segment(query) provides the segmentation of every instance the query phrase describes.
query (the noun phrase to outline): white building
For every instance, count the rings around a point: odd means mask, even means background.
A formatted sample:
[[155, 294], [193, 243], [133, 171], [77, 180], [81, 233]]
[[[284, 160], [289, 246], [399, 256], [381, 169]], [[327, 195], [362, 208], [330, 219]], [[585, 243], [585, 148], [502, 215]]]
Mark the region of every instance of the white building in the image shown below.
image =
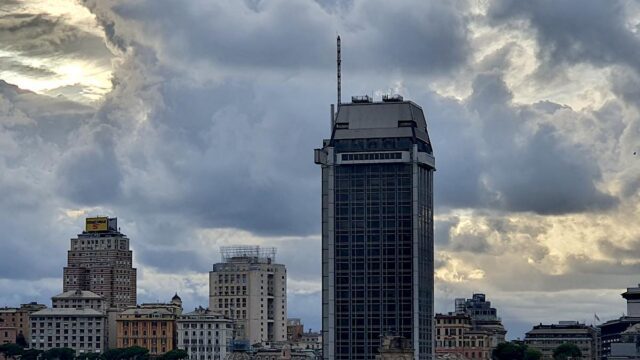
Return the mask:
[[226, 318], [219, 313], [201, 307], [192, 312], [182, 314], [177, 320], [177, 334], [178, 342], [177, 347], [188, 352], [189, 356], [189, 360], [220, 360], [224, 359], [230, 350], [229, 346], [233, 336], [233, 324], [231, 320]]
[[93, 309], [104, 313], [106, 310], [105, 302], [103, 297], [90, 291], [76, 290], [71, 290], [52, 297], [52, 308], [59, 308], [80, 309], [84, 308]]
[[88, 308], [79, 309], [67, 308], [53, 308], [51, 309], [45, 309], [35, 312], [30, 315], [31, 330], [31, 342], [30, 346], [32, 349], [45, 350], [64, 347], [75, 349], [76, 354], [89, 353], [100, 353], [104, 351], [105, 347], [105, 336], [106, 318], [103, 312]]
[[209, 308], [213, 311], [217, 311], [233, 320], [236, 326], [236, 339], [245, 340], [252, 344], [279, 341], [286, 341], [287, 331], [286, 270], [284, 265], [275, 263], [275, 248], [262, 248], [254, 246], [239, 246], [221, 248], [223, 262], [214, 265], [210, 275], [210, 293]]

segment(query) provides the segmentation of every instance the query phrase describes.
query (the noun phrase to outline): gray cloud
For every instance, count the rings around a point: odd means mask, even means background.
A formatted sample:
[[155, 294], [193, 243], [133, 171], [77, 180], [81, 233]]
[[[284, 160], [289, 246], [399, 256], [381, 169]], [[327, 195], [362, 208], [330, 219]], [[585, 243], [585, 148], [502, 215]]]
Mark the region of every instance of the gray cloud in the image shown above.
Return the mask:
[[601, 66], [609, 66], [613, 64], [624, 64], [640, 71], [640, 38], [632, 31], [635, 24], [627, 25], [631, 19], [623, 1], [612, 1], [604, 2], [596, 0], [576, 0], [559, 2], [528, 2], [508, 0], [491, 1], [488, 17], [498, 24], [522, 24], [521, 20], [525, 20], [527, 25], [534, 29], [540, 48], [539, 57], [548, 68], [540, 70], [548, 77], [553, 75], [554, 67], [586, 62]]

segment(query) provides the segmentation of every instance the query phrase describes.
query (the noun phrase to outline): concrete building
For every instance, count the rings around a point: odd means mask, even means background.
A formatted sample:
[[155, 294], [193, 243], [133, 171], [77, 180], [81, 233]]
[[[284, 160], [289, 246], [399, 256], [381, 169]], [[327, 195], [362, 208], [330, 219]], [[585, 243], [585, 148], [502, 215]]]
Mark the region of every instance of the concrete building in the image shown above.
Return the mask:
[[45, 351], [52, 348], [58, 348], [65, 347], [74, 349], [77, 355], [85, 353], [102, 353], [105, 349], [105, 340], [106, 318], [103, 313], [93, 309], [87, 308], [80, 309], [68, 308], [54, 308], [50, 309], [45, 309], [35, 312], [30, 315], [31, 330], [31, 339], [30, 346], [31, 348]]
[[287, 340], [294, 342], [298, 341], [304, 332], [304, 326], [299, 318], [292, 318], [287, 320]]
[[[8, 327], [4, 325], [4, 321], [0, 318], [0, 345], [12, 343], [16, 343], [16, 339], [18, 334], [16, 327]], [[0, 353], [0, 360], [6, 360], [4, 354]]]
[[103, 297], [90, 291], [77, 290], [67, 291], [52, 297], [52, 308], [89, 308], [104, 313], [106, 312], [106, 305]]
[[176, 323], [177, 329], [177, 348], [182, 349], [187, 351], [189, 355], [189, 360], [224, 360], [230, 349], [229, 346], [233, 338], [233, 322], [219, 313], [200, 307], [191, 312], [183, 314], [179, 316]]
[[612, 349], [613, 344], [619, 343], [622, 339], [622, 335], [626, 330], [635, 325], [640, 323], [640, 286], [628, 288], [621, 296], [627, 301], [627, 309], [626, 314], [617, 319], [611, 320], [599, 325], [601, 337], [601, 344], [602, 360], [608, 360]]
[[30, 326], [29, 315], [32, 313], [46, 308], [46, 305], [36, 303], [35, 301], [27, 304], [21, 304], [19, 308], [12, 308], [8, 307], [0, 308], [0, 318], [5, 328], [16, 328], [16, 336], [21, 333], [29, 345], [30, 341]]
[[116, 343], [118, 348], [134, 346], [139, 346], [148, 349], [150, 355], [161, 355], [169, 351], [174, 349], [176, 342], [176, 319], [178, 315], [170, 308], [164, 307], [160, 305], [153, 307], [148, 304], [146, 307], [131, 307], [118, 314], [116, 320]]
[[492, 343], [493, 332], [491, 330], [474, 328], [471, 316], [465, 313], [450, 313], [448, 314], [436, 314], [435, 318], [436, 324], [436, 347], [435, 352], [438, 357], [443, 358], [485, 359], [490, 359], [493, 348]]
[[640, 360], [640, 324], [635, 324], [630, 327], [621, 333], [620, 341], [611, 344], [611, 350], [608, 359], [611, 360]]
[[382, 343], [379, 352], [379, 354], [375, 356], [377, 360], [412, 360], [414, 352], [411, 346], [411, 342], [407, 339], [401, 337], [395, 336], [387, 336], [382, 339]]
[[481, 293], [474, 293], [470, 299], [459, 298], [455, 300], [455, 312], [470, 315], [472, 328], [476, 331], [490, 332], [491, 336], [488, 346], [493, 349], [499, 344], [506, 341], [506, 334], [507, 332], [498, 316], [497, 309], [491, 306], [491, 302], [486, 300], [486, 295]]
[[79, 290], [90, 291], [104, 298], [107, 308], [123, 309], [128, 306], [136, 306], [136, 269], [132, 267], [132, 252], [129, 248], [129, 239], [118, 230], [116, 218], [97, 217], [86, 219], [85, 231], [70, 240], [71, 246], [68, 252], [68, 265], [64, 268], [63, 285], [63, 292]]
[[247, 341], [251, 344], [270, 342], [285, 341], [287, 334], [287, 312], [286, 283], [287, 277], [285, 265], [275, 263], [275, 248], [262, 248], [254, 246], [238, 246], [221, 248], [223, 263], [213, 264], [213, 269], [210, 273], [210, 291], [209, 308], [220, 313], [234, 321], [236, 332], [236, 339]]
[[323, 148], [315, 150], [314, 161], [322, 167], [322, 298], [324, 358], [339, 360], [374, 359], [379, 351], [382, 336], [390, 332], [409, 340], [416, 360], [433, 359], [433, 177], [435, 161], [423, 111], [420, 106], [399, 96], [384, 96], [382, 102], [374, 102], [368, 96], [352, 98], [352, 103], [338, 104], [337, 113], [332, 115], [331, 138], [323, 141]]
[[561, 321], [557, 324], [545, 325], [542, 324], [534, 326], [532, 330], [526, 333], [524, 343], [530, 347], [539, 350], [543, 355], [542, 360], [553, 360], [553, 351], [559, 346], [565, 343], [574, 343], [580, 350], [584, 359], [599, 360], [601, 355], [600, 350], [600, 341], [599, 332], [597, 328], [573, 321]]

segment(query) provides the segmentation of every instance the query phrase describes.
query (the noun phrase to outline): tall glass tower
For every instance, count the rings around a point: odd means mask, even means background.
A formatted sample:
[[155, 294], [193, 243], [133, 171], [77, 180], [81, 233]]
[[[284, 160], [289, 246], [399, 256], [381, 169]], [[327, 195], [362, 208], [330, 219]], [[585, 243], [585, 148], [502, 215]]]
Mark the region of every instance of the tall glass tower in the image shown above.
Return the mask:
[[415, 359], [433, 359], [433, 175], [435, 163], [424, 114], [420, 106], [399, 96], [384, 96], [382, 102], [373, 102], [368, 96], [352, 98], [352, 103], [339, 105], [337, 113], [332, 115], [332, 130], [331, 139], [324, 140], [322, 149], [315, 149], [315, 162], [322, 166], [322, 273], [323, 349], [324, 359], [374, 359], [384, 336], [400, 336], [410, 340]]

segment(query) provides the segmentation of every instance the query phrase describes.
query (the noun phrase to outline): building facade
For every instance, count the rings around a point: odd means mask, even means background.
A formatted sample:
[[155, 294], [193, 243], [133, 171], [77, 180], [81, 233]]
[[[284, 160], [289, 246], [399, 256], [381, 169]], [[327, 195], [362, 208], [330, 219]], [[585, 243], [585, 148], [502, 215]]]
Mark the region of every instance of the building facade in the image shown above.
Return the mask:
[[506, 331], [498, 315], [497, 309], [491, 306], [491, 302], [486, 300], [486, 295], [481, 293], [474, 293], [470, 299], [459, 298], [455, 300], [455, 313], [466, 314], [470, 316], [472, 328], [476, 331], [490, 333], [491, 336], [487, 345], [491, 348], [495, 348], [499, 344], [506, 341]]
[[620, 341], [612, 344], [611, 345], [610, 353], [608, 358], [611, 360], [640, 360], [640, 324], [635, 324], [621, 333]]
[[64, 268], [63, 285], [63, 292], [79, 290], [90, 291], [104, 298], [107, 308], [123, 309], [128, 306], [136, 306], [136, 269], [132, 267], [132, 252], [129, 247], [129, 239], [118, 230], [116, 218], [97, 217], [86, 219], [85, 231], [70, 240], [71, 246], [68, 252], [68, 265]]
[[39, 304], [35, 302], [33, 302], [26, 304], [21, 304], [19, 308], [10, 308], [8, 307], [0, 308], [0, 319], [2, 322], [4, 328], [16, 328], [16, 336], [22, 334], [29, 345], [30, 341], [30, 323], [29, 318], [30, 314], [46, 308], [45, 304]]
[[144, 308], [140, 307], [131, 307], [118, 314], [116, 320], [116, 343], [118, 348], [137, 346], [148, 349], [150, 355], [161, 355], [169, 351], [173, 350], [176, 343], [176, 319], [177, 315], [172, 310], [160, 305], [154, 308], [148, 305]]
[[300, 319], [298, 318], [291, 318], [287, 320], [287, 340], [290, 341], [294, 342], [299, 340], [301, 336], [304, 332], [304, 326]]
[[44, 351], [54, 348], [59, 348], [64, 347], [74, 349], [77, 355], [87, 353], [102, 353], [105, 349], [105, 340], [106, 318], [104, 314], [96, 310], [87, 308], [82, 309], [66, 308], [54, 308], [50, 309], [45, 309], [35, 312], [30, 315], [31, 337], [30, 348]]
[[100, 312], [105, 313], [106, 309], [104, 298], [90, 291], [76, 290], [71, 291], [67, 291], [52, 297], [52, 308], [86, 308], [95, 310]]
[[323, 358], [339, 360], [375, 359], [381, 345], [381, 337], [391, 333], [409, 340], [416, 360], [433, 359], [433, 177], [435, 162], [422, 107], [398, 97], [384, 97], [382, 102], [374, 102], [367, 96], [352, 98], [352, 103], [339, 105], [336, 115], [332, 114], [332, 133], [330, 139], [324, 140], [323, 147], [315, 150], [315, 162], [322, 167], [322, 270]]
[[640, 323], [640, 286], [628, 288], [621, 296], [627, 301], [627, 314], [617, 319], [611, 320], [599, 325], [601, 337], [601, 344], [602, 360], [608, 360], [611, 353], [612, 346], [617, 343], [621, 342], [623, 332], [635, 325]]
[[597, 328], [573, 321], [562, 321], [558, 324], [544, 325], [542, 324], [534, 326], [532, 330], [526, 333], [524, 341], [527, 346], [539, 350], [543, 355], [542, 360], [553, 360], [553, 352], [559, 346], [565, 343], [571, 343], [576, 345], [580, 349], [583, 359], [599, 360], [601, 355], [600, 350], [600, 336]]
[[177, 347], [188, 352], [189, 356], [189, 360], [224, 360], [230, 349], [230, 343], [233, 338], [233, 322], [219, 313], [200, 307], [191, 312], [179, 316], [176, 323], [177, 329]]
[[[0, 345], [12, 343], [16, 343], [18, 333], [16, 327], [10, 327], [4, 326], [4, 321], [0, 318]], [[0, 360], [7, 360], [3, 353], [0, 353]]]
[[436, 324], [436, 347], [435, 351], [436, 355], [442, 358], [447, 357], [453, 358], [476, 359], [491, 359], [491, 354], [493, 349], [492, 342], [493, 331], [482, 329], [475, 329], [472, 324], [472, 320], [471, 316], [465, 313], [450, 313], [448, 314], [436, 314], [435, 318]]
[[240, 246], [221, 248], [223, 263], [213, 264], [213, 269], [210, 273], [210, 289], [209, 308], [220, 313], [234, 321], [237, 340], [247, 341], [251, 344], [270, 342], [285, 341], [287, 336], [287, 308], [286, 287], [287, 273], [284, 265], [275, 263], [275, 249], [250, 246]]

